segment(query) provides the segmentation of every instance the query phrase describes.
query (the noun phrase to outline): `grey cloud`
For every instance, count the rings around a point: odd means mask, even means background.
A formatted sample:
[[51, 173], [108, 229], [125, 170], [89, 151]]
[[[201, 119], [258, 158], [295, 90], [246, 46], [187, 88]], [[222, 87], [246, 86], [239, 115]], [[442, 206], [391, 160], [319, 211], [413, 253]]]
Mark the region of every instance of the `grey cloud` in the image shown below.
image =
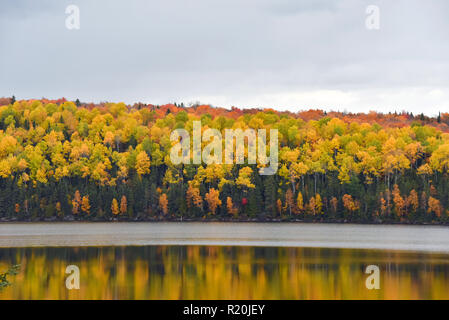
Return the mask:
[[[443, 0], [401, 0], [395, 1], [315, 0], [295, 1], [281, 0], [239, 1], [235, 0], [153, 1], [134, 0], [126, 1], [18, 1], [0, 3], [0, 70], [0, 96], [15, 94], [18, 98], [45, 97], [53, 98], [64, 96], [70, 99], [79, 98], [86, 101], [123, 100], [127, 102], [140, 101], [164, 103], [176, 100], [208, 98], [210, 103], [219, 104], [225, 95], [227, 104], [247, 106], [263, 103], [262, 94], [277, 97], [286, 92], [302, 98], [314, 90], [336, 90], [368, 95], [356, 101], [364, 112], [366, 104], [382, 110], [390, 106], [391, 100], [382, 99], [383, 94], [419, 87], [426, 92], [435, 89], [449, 89], [449, 3]], [[370, 4], [379, 5], [381, 12], [381, 30], [368, 32], [365, 27], [365, 7]], [[79, 6], [81, 11], [81, 29], [76, 32], [65, 29], [65, 7], [72, 3]], [[285, 101], [270, 98], [270, 106], [284, 108]], [[308, 106], [308, 100], [297, 99], [287, 105]], [[404, 101], [404, 105], [418, 108], [415, 101]], [[447, 100], [435, 100], [434, 104], [447, 105]], [[344, 106], [357, 109], [355, 105]]]

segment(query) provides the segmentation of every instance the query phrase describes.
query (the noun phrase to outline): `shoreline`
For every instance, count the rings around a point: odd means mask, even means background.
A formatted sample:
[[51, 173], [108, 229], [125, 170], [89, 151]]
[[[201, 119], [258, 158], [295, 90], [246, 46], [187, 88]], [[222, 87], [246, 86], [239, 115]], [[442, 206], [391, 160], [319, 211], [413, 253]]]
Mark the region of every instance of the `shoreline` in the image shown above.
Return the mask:
[[0, 218], [0, 224], [21, 223], [27, 223], [31, 224], [36, 223], [118, 223], [116, 222], [125, 223], [147, 223], [180, 222], [186, 222], [211, 223], [215, 222], [232, 223], [271, 223], [288, 224], [293, 223], [316, 224], [321, 224], [325, 225], [329, 224], [354, 225], [363, 225], [384, 226], [393, 225], [416, 226], [449, 226], [449, 222], [421, 222], [417, 221], [413, 222], [409, 221], [359, 221], [335, 219], [319, 220], [289, 219], [288, 217], [279, 219], [256, 219], [244, 218], [240, 219], [226, 218], [221, 217], [219, 218], [171, 218], [135, 219], [117, 218], [108, 220], [104, 219], [75, 219], [71, 216], [70, 218], [58, 219], [54, 218], [34, 219], [27, 219], [25, 220]]

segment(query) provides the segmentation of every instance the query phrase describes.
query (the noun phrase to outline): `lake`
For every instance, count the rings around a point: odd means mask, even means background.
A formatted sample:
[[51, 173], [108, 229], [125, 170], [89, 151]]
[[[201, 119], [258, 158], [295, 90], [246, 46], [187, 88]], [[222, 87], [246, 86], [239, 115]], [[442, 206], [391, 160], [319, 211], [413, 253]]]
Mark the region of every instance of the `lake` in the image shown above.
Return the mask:
[[[404, 226], [280, 223], [146, 223], [12, 223], [0, 224], [0, 271], [14, 264], [21, 264], [20, 274], [11, 278], [12, 286], [0, 291], [0, 299], [449, 299], [449, 228], [437, 226]], [[67, 265], [77, 265], [80, 270], [80, 290], [68, 290], [65, 285]], [[380, 270], [380, 290], [368, 290], [364, 284], [369, 275], [364, 272], [368, 265], [377, 265]]]

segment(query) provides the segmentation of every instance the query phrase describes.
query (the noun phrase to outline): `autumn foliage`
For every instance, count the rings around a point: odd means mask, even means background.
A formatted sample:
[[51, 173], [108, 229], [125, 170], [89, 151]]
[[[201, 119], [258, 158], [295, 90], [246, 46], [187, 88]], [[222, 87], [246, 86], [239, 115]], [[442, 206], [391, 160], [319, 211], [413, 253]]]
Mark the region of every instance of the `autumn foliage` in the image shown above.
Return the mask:
[[[444, 223], [448, 221], [449, 159], [449, 114], [444, 113], [435, 118], [405, 112], [392, 114], [352, 114], [314, 110], [295, 112], [280, 112], [269, 109], [227, 109], [198, 104], [187, 106], [183, 104], [152, 105], [140, 103], [129, 105], [122, 103], [76, 103], [65, 100], [14, 100], [2, 98], [0, 105], [0, 218], [18, 220], [64, 219], [95, 220], [124, 219], [198, 219], [204, 217], [209, 219], [294, 220], [307, 220]], [[223, 132], [227, 129], [277, 129], [279, 133], [279, 168], [274, 176], [262, 176], [257, 173], [262, 164], [220, 164], [176, 165], [170, 162], [170, 133], [178, 127], [192, 133], [193, 121], [201, 121], [203, 129], [212, 128]]]

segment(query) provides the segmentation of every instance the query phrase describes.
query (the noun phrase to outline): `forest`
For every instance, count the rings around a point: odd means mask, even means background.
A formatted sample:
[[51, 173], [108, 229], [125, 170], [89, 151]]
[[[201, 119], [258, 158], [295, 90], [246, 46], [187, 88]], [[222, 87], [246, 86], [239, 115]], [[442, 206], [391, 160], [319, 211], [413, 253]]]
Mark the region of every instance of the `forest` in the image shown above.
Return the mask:
[[[87, 103], [62, 99], [17, 100], [13, 97], [0, 99], [0, 221], [114, 221], [192, 220], [353, 222], [364, 223], [449, 223], [449, 176], [449, 114], [443, 113], [434, 118], [405, 112], [384, 114], [374, 112], [356, 114], [315, 110], [292, 112], [252, 108], [219, 108], [208, 105], [175, 103], [166, 105], [111, 103]], [[201, 120], [202, 129], [213, 128], [222, 132], [226, 129], [277, 129], [279, 138], [279, 167], [275, 175], [258, 175], [259, 164], [173, 164], [170, 160], [170, 132], [180, 127], [192, 133], [192, 122]]]

